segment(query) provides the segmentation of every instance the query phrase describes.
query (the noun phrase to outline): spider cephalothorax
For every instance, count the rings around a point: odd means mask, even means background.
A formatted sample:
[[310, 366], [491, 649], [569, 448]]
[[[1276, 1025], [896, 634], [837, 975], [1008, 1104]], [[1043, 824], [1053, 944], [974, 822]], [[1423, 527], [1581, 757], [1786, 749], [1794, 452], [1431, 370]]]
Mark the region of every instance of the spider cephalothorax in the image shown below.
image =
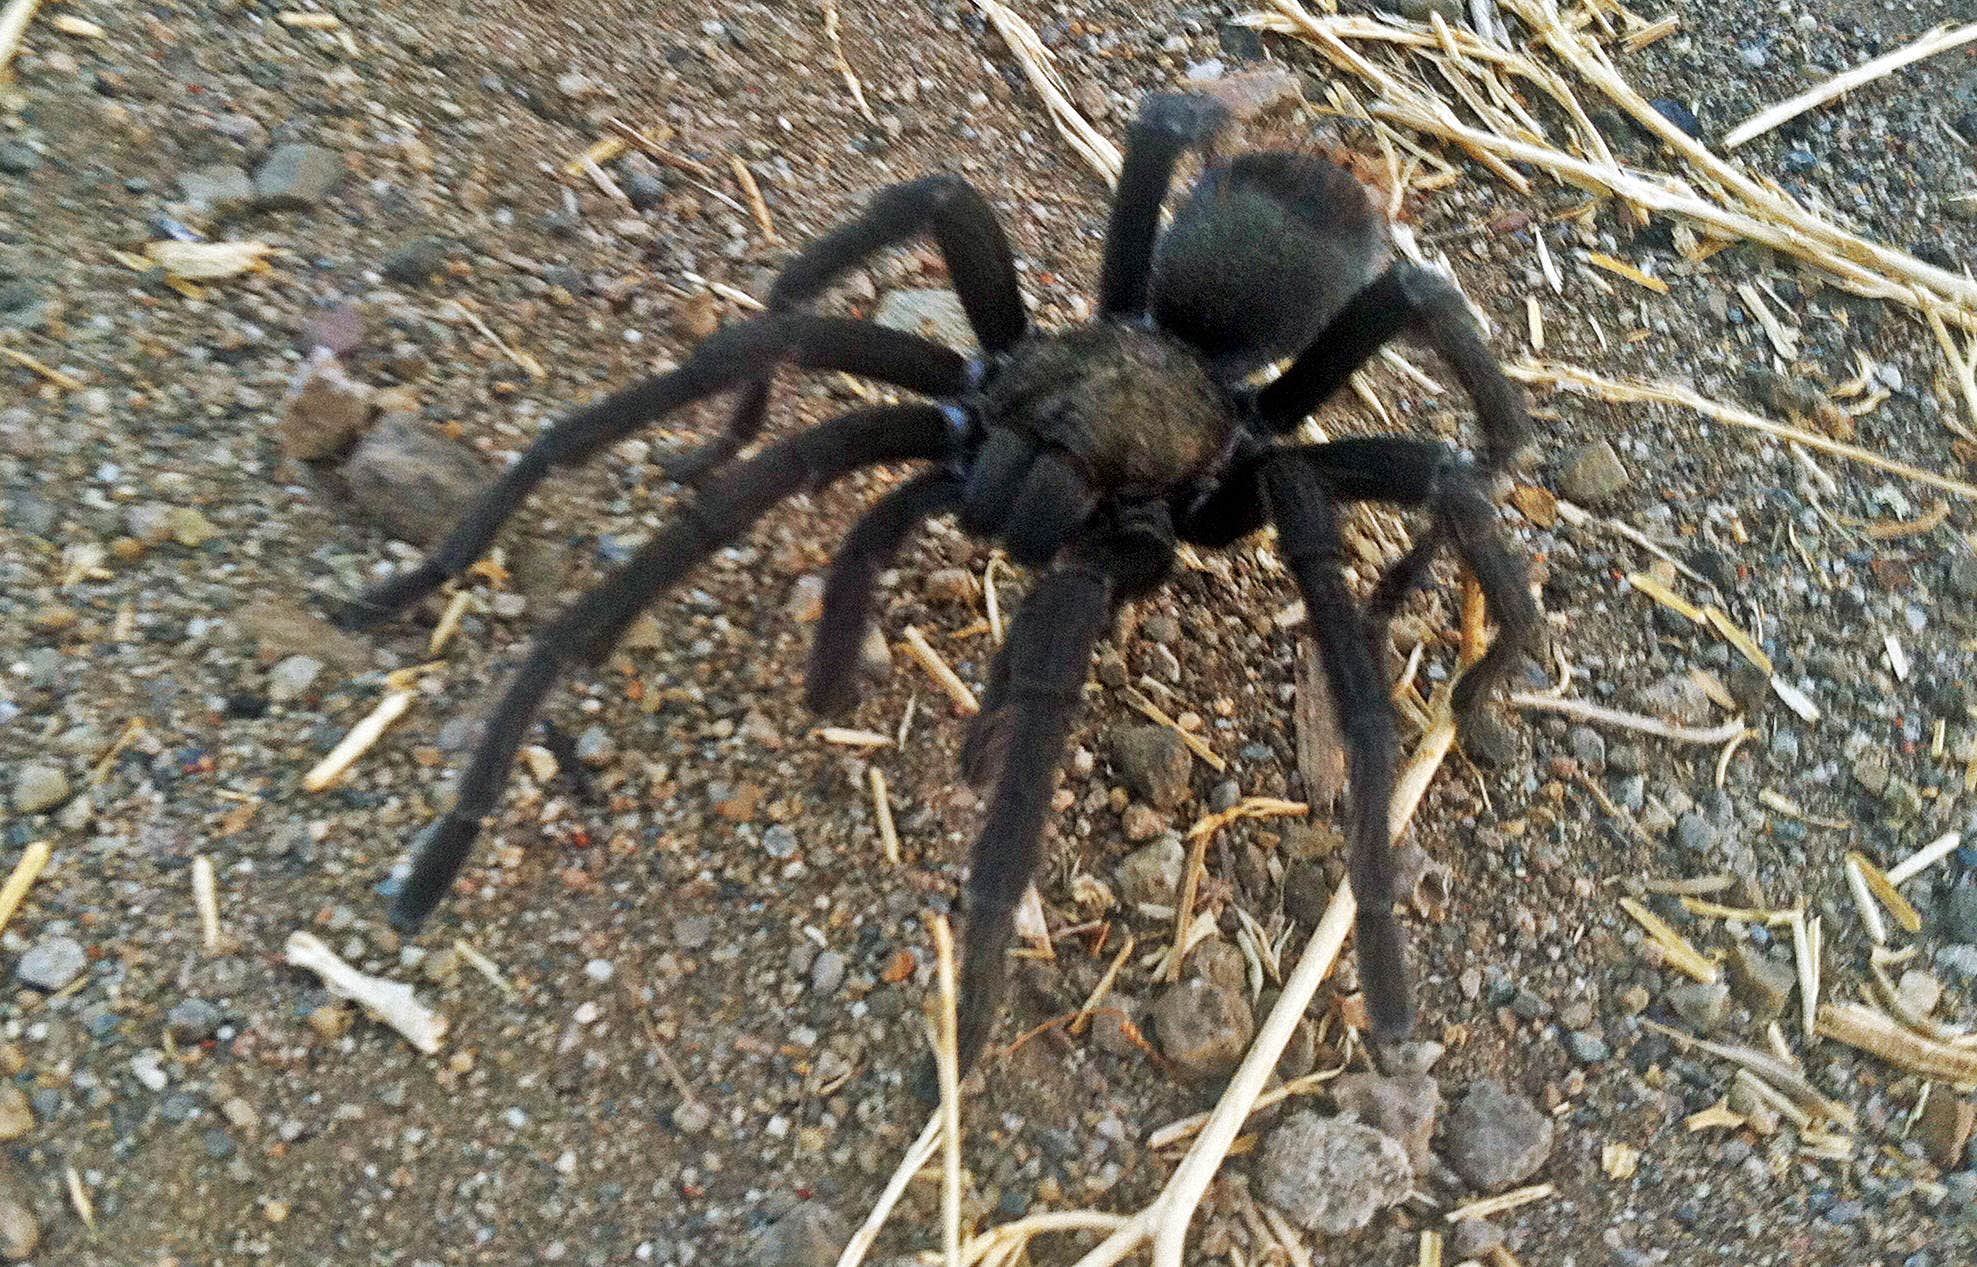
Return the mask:
[[[1091, 654], [1122, 603], [1165, 579], [1179, 542], [1221, 547], [1270, 522], [1303, 598], [1340, 719], [1350, 778], [1350, 878], [1360, 900], [1356, 939], [1375, 1032], [1388, 1040], [1409, 1030], [1413, 1014], [1393, 896], [1387, 824], [1398, 744], [1378, 647], [1391, 612], [1447, 545], [1473, 572], [1501, 629], [1495, 645], [1455, 686], [1454, 707], [1469, 711], [1540, 629], [1522, 567], [1500, 539], [1486, 485], [1516, 455], [1528, 429], [1521, 399], [1492, 359], [1458, 293], [1439, 277], [1397, 259], [1383, 221], [1350, 173], [1314, 155], [1267, 151], [1211, 161], [1163, 236], [1160, 213], [1179, 158], [1220, 131], [1223, 112], [1202, 97], [1153, 96], [1135, 119], [1107, 235], [1097, 320], [1062, 333], [1032, 330], [1008, 245], [985, 201], [959, 177], [935, 176], [880, 191], [861, 217], [804, 250], [778, 277], [766, 316], [716, 332], [676, 371], [629, 386], [563, 419], [519, 458], [430, 557], [352, 603], [346, 621], [365, 626], [402, 611], [472, 565], [532, 488], [555, 467], [583, 461], [667, 412], [728, 389], [739, 395], [726, 432], [668, 463], [669, 473], [698, 489], [680, 517], [539, 634], [496, 707], [451, 809], [418, 846], [395, 903], [394, 921], [416, 929], [450, 888], [548, 691], [569, 666], [601, 663], [639, 611], [784, 498], [877, 462], [923, 464], [857, 520], [833, 560], [806, 685], [806, 703], [827, 714], [853, 706], [876, 578], [921, 522], [944, 513], [1043, 571], [994, 660], [962, 761], [969, 779], [993, 787], [967, 881], [960, 1048], [964, 1069], [979, 1054], [998, 1012], [1015, 907], [1041, 861], [1051, 782], [1078, 713]], [[1389, 435], [1302, 446], [1283, 439], [1390, 338], [1406, 329], [1434, 345], [1475, 401], [1485, 437], [1478, 463], [1439, 443]], [[983, 351], [975, 360], [914, 336], [802, 308], [870, 254], [925, 232], [936, 240]], [[933, 399], [851, 412], [736, 459], [761, 431], [777, 365], [863, 374]], [[1344, 583], [1337, 506], [1362, 499], [1424, 509], [1430, 524], [1362, 606]], [[1284, 371], [1258, 386], [1259, 372], [1287, 360]]]

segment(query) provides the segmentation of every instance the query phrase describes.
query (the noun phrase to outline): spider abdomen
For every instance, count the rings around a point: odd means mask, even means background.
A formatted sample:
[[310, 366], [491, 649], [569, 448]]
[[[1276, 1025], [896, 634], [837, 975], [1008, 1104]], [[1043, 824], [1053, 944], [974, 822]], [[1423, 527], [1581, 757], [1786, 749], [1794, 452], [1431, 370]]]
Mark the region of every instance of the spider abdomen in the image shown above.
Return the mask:
[[1178, 340], [1157, 331], [1110, 321], [1102, 321], [1069, 330], [1036, 335], [1016, 347], [984, 391], [984, 422], [1022, 432], [1072, 458], [1100, 496], [1159, 495], [1184, 484], [1210, 467], [1225, 450], [1236, 423], [1225, 394], [1213, 381], [1198, 356]]

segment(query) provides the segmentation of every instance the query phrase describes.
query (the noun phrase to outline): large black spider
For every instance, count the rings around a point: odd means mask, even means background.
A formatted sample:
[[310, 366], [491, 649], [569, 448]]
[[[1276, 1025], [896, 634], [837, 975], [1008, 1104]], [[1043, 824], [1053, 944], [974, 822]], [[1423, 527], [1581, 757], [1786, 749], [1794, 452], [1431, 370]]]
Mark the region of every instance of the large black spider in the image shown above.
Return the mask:
[[[717, 331], [676, 370], [629, 386], [560, 420], [514, 463], [428, 559], [355, 600], [344, 621], [366, 627], [400, 612], [473, 564], [527, 493], [555, 467], [579, 463], [671, 410], [735, 387], [741, 399], [725, 433], [671, 464], [669, 474], [700, 487], [679, 518], [539, 634], [494, 710], [452, 808], [419, 845], [392, 912], [400, 928], [416, 930], [452, 885], [547, 692], [568, 665], [599, 665], [643, 607], [783, 499], [873, 463], [925, 463], [855, 522], [831, 567], [805, 693], [810, 708], [831, 715], [853, 705], [875, 578], [922, 520], [945, 512], [1043, 573], [993, 661], [981, 711], [963, 748], [964, 775], [994, 791], [969, 865], [961, 978], [960, 1057], [964, 1071], [978, 1056], [999, 1012], [1015, 907], [1039, 865], [1052, 778], [1078, 713], [1091, 654], [1121, 605], [1167, 576], [1179, 541], [1225, 547], [1270, 521], [1304, 599], [1340, 720], [1350, 779], [1350, 878], [1359, 900], [1355, 939], [1376, 1038], [1394, 1041], [1412, 1028], [1412, 1001], [1394, 900], [1387, 823], [1398, 748], [1378, 646], [1395, 605], [1423, 578], [1438, 546], [1451, 545], [1477, 579], [1501, 634], [1455, 687], [1453, 705], [1466, 716], [1540, 627], [1523, 569], [1499, 535], [1487, 484], [1515, 458], [1529, 428], [1519, 392], [1503, 376], [1455, 289], [1402, 259], [1364, 189], [1343, 168], [1308, 154], [1266, 151], [1213, 159], [1163, 235], [1160, 214], [1179, 158], [1219, 134], [1227, 115], [1205, 97], [1149, 97], [1135, 119], [1105, 243], [1098, 319], [1068, 331], [1031, 328], [1005, 237], [983, 198], [959, 176], [937, 175], [880, 190], [859, 218], [803, 250], [775, 281], [767, 315]], [[1480, 464], [1443, 444], [1389, 435], [1302, 446], [1279, 442], [1388, 340], [1407, 328], [1425, 337], [1460, 377], [1485, 432]], [[925, 233], [934, 236], [983, 352], [974, 360], [910, 334], [800, 309], [872, 253]], [[731, 461], [761, 430], [774, 368], [783, 362], [868, 376], [934, 400], [855, 410]], [[1381, 578], [1364, 613], [1345, 585], [1337, 505], [1362, 499], [1425, 508], [1433, 518], [1415, 546]], [[1287, 370], [1256, 387], [1257, 371], [1290, 358]]]

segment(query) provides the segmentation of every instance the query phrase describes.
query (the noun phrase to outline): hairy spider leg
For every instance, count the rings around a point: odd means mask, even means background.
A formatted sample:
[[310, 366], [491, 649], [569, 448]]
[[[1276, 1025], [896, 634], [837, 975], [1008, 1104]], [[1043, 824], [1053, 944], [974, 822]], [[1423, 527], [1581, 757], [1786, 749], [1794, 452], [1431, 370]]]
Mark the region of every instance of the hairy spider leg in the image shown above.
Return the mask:
[[858, 467], [886, 462], [950, 457], [956, 438], [947, 412], [931, 405], [879, 406], [842, 415], [779, 442], [712, 481], [674, 523], [654, 536], [633, 558], [560, 614], [535, 640], [496, 707], [460, 785], [455, 804], [414, 852], [411, 870], [394, 902], [391, 921], [402, 930], [416, 930], [450, 889], [486, 816], [494, 809], [524, 735], [545, 698], [567, 665], [602, 663], [637, 614], [713, 552], [739, 536], [778, 503], [799, 492], [828, 483]]
[[1429, 530], [1381, 579], [1370, 606], [1382, 624], [1426, 570], [1429, 553], [1443, 541], [1451, 542], [1482, 590], [1487, 609], [1498, 625], [1498, 636], [1484, 656], [1457, 681], [1451, 703], [1458, 715], [1468, 715], [1509, 672], [1517, 656], [1531, 650], [1543, 631], [1543, 620], [1531, 595], [1525, 567], [1503, 538], [1496, 510], [1478, 470], [1445, 444], [1402, 437], [1381, 436], [1350, 439], [1285, 451], [1299, 458], [1334, 495], [1344, 500], [1375, 500], [1426, 509], [1433, 516]]
[[879, 573], [889, 566], [909, 535], [932, 516], [952, 508], [959, 500], [960, 482], [950, 470], [938, 469], [925, 471], [900, 484], [867, 509], [848, 532], [832, 560], [823, 595], [821, 613], [805, 684], [805, 706], [822, 716], [841, 716], [855, 705], [861, 691], [860, 655], [871, 621], [872, 593]]
[[1099, 312], [1108, 317], [1138, 317], [1146, 312], [1155, 240], [1158, 234], [1161, 211], [1179, 159], [1189, 149], [1212, 140], [1231, 120], [1226, 109], [1211, 99], [1196, 95], [1158, 94], [1143, 101], [1129, 127], [1128, 141], [1105, 240], [1099, 295]]
[[1314, 470], [1294, 450], [1279, 450], [1263, 463], [1262, 480], [1271, 517], [1278, 530], [1281, 550], [1307, 605], [1306, 625], [1316, 639], [1341, 728], [1349, 764], [1350, 813], [1348, 871], [1358, 903], [1355, 932], [1362, 982], [1375, 1035], [1382, 1042], [1401, 1041], [1412, 1030], [1413, 1008], [1402, 929], [1393, 912], [1394, 882], [1389, 817], [1398, 757], [1396, 729], [1388, 691], [1364, 618], [1346, 583], [1342, 565], [1344, 545], [1333, 500]]
[[699, 345], [679, 369], [625, 387], [564, 417], [550, 428], [476, 500], [445, 540], [415, 567], [402, 571], [347, 603], [338, 620], [346, 628], [369, 628], [398, 614], [474, 564], [531, 491], [556, 467], [577, 465], [668, 412], [748, 381], [763, 365], [783, 358], [805, 368], [843, 370], [931, 396], [950, 396], [965, 389], [968, 375], [964, 359], [952, 350], [916, 336], [849, 319], [799, 314], [773, 315], [724, 328]]
[[[1175, 543], [1165, 509], [1151, 505], [1128, 509], [1073, 543], [1059, 566], [1042, 577], [1014, 619], [993, 667], [991, 691], [975, 724], [976, 732], [996, 731], [999, 765], [982, 830], [970, 854], [960, 979], [959, 1062], [964, 1074], [979, 1056], [999, 1014], [1006, 981], [1005, 953], [1013, 934], [1014, 910], [1041, 864], [1052, 780], [1079, 714], [1092, 651], [1111, 623], [1119, 603], [1156, 585], [1171, 567]], [[937, 1096], [930, 1063], [920, 1077], [920, 1093]]]
[[1506, 377], [1484, 339], [1459, 291], [1442, 276], [1404, 261], [1396, 264], [1358, 293], [1295, 362], [1257, 395], [1256, 407], [1266, 429], [1277, 435], [1294, 429], [1404, 327], [1417, 331], [1454, 372], [1475, 406], [1484, 438], [1482, 467], [1491, 475], [1511, 468], [1530, 437], [1530, 426], [1521, 391]]
[[[1027, 333], [1028, 317], [1015, 272], [1013, 253], [990, 205], [966, 180], [954, 174], [939, 174], [879, 189], [856, 219], [810, 244], [778, 273], [766, 305], [773, 313], [795, 309], [815, 298], [846, 273], [878, 252], [931, 232], [970, 324], [983, 348], [992, 354], [1005, 351]], [[660, 463], [670, 478], [689, 485], [734, 456], [760, 433], [770, 396], [774, 369], [772, 364], [745, 387], [725, 430], [710, 440], [661, 456]]]

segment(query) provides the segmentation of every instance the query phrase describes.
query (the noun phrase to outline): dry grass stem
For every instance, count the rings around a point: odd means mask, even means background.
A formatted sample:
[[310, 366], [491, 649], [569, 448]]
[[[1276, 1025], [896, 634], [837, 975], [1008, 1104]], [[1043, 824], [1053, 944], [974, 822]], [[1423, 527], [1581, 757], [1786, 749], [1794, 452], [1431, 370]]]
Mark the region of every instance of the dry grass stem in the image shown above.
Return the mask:
[[1117, 182], [1123, 160], [1119, 149], [1088, 122], [1075, 106], [1044, 45], [1026, 21], [998, 0], [974, 0], [975, 6], [1003, 38], [1035, 90], [1040, 94], [1059, 133], [1111, 186]]
[[508, 998], [515, 999], [520, 997], [520, 991], [507, 980], [495, 962], [485, 954], [463, 939], [455, 939], [453, 950], [470, 966]]
[[1863, 854], [1855, 852], [1847, 855], [1847, 861], [1858, 870], [1865, 885], [1879, 902], [1905, 931], [1913, 934], [1921, 929], [1922, 915], [1898, 890], [1891, 878]]
[[1913, 63], [1977, 40], [1977, 23], [1968, 23], [1958, 28], [1945, 24], [1934, 28], [1909, 45], [1851, 68], [1800, 94], [1760, 111], [1725, 135], [1721, 143], [1725, 150], [1732, 150], [1806, 112]]
[[1887, 873], [1888, 880], [1895, 885], [1900, 885], [1943, 860], [1961, 845], [1960, 833], [1951, 832], [1939, 837], [1889, 869]]
[[1553, 362], [1526, 362], [1505, 366], [1506, 374], [1519, 381], [1586, 393], [1617, 403], [1657, 403], [1684, 407], [1726, 424], [1762, 433], [1935, 487], [1963, 498], [1977, 499], [1977, 486], [1888, 458], [1854, 445], [1840, 442], [1804, 429], [1777, 422], [1741, 408], [1708, 399], [1680, 385], [1613, 379], [1581, 368]]
[[1138, 942], [1135, 935], [1129, 933], [1124, 943], [1070, 1024], [1068, 1031], [1072, 1036], [1080, 1036], [1088, 1025], [1095, 1010], [1109, 992]]
[[454, 636], [471, 601], [471, 591], [461, 589], [454, 592], [429, 638], [428, 645], [428, 657], [437, 657]]
[[1767, 1052], [1747, 1046], [1722, 1043], [1696, 1037], [1676, 1028], [1643, 1018], [1638, 1023], [1679, 1043], [1719, 1057], [1754, 1075], [1786, 1095], [1798, 1107], [1823, 1119], [1850, 1127], [1856, 1118], [1848, 1106], [1828, 1098], [1814, 1086], [1792, 1065]]
[[[1291, 1097], [1311, 1093], [1345, 1071], [1342, 1067], [1315, 1071], [1291, 1080], [1261, 1094], [1249, 1109], [1251, 1115], [1261, 1112]], [[1147, 1141], [1147, 1148], [1157, 1150], [1169, 1147], [1193, 1136], [1210, 1120], [1210, 1112], [1202, 1112], [1172, 1122], [1152, 1132]]]
[[936, 916], [929, 922], [936, 951], [936, 977], [935, 1054], [941, 1100], [943, 1172], [942, 1207], [942, 1242], [946, 1267], [960, 1267], [961, 1147], [957, 1009], [953, 935], [946, 916]]
[[1963, 1085], [1977, 1084], [1977, 1050], [1953, 1046], [1910, 1031], [1877, 1010], [1860, 1003], [1827, 1003], [1819, 1009], [1817, 1027], [1818, 1034], [1868, 1053], [1908, 1071]]
[[868, 779], [873, 800], [875, 817], [880, 835], [884, 856], [888, 864], [897, 865], [901, 859], [899, 840], [889, 800], [886, 775], [874, 764], [868, 768]]
[[35, 358], [5, 345], [0, 345], [0, 358], [14, 363], [35, 373], [64, 390], [73, 391], [81, 389], [85, 384], [73, 376], [49, 366]]
[[94, 1206], [80, 1173], [72, 1163], [65, 1163], [64, 1172], [66, 1190], [76, 1214], [92, 1236], [96, 1230], [96, 1222]]
[[1417, 1267], [1442, 1267], [1443, 1259], [1443, 1238], [1441, 1233], [1432, 1229], [1423, 1228], [1420, 1233], [1417, 1257]]
[[1218, 773], [1226, 773], [1227, 763], [1199, 736], [1182, 728], [1179, 723], [1138, 689], [1128, 687], [1125, 692], [1129, 704], [1151, 720], [1174, 731], [1181, 741], [1198, 758]]
[[221, 948], [221, 934], [215, 870], [211, 858], [201, 853], [193, 859], [191, 870], [192, 887], [196, 911], [200, 922], [202, 950], [209, 955], [217, 953]]
[[773, 243], [780, 241], [758, 183], [748, 165], [739, 156], [730, 156], [729, 161], [732, 172], [747, 201], [752, 214], [766, 241]]
[[1466, 1218], [1486, 1219], [1526, 1205], [1552, 1197], [1556, 1192], [1554, 1185], [1547, 1182], [1521, 1188], [1468, 1203], [1448, 1211], [1445, 1217], [1450, 1226]]
[[1815, 1036], [1817, 1004], [1821, 985], [1819, 933], [1818, 917], [1809, 919], [1801, 909], [1794, 911], [1790, 922], [1795, 964], [1800, 990], [1802, 1031], [1808, 1040]]
[[437, 1054], [447, 1027], [447, 1019], [418, 1001], [411, 986], [364, 973], [344, 961], [312, 933], [299, 930], [291, 934], [285, 946], [285, 961], [315, 973], [333, 995], [351, 1000], [402, 1035], [416, 1048], [427, 1055]]
[[969, 717], [980, 713], [980, 706], [973, 692], [953, 671], [916, 626], [908, 625], [902, 633], [902, 648], [952, 700], [958, 712]]
[[4, 930], [34, 884], [52, 858], [53, 850], [51, 842], [43, 839], [28, 844], [0, 890], [0, 931]]
[[833, 745], [867, 749], [894, 746], [894, 737], [868, 729], [833, 726], [824, 726], [812, 731], [813, 736], [822, 742]]
[[835, 1267], [859, 1267], [912, 1180], [926, 1166], [942, 1142], [942, 1110], [936, 1110], [929, 1118], [918, 1137], [909, 1147], [870, 1213], [848, 1242], [838, 1258]]
[[1850, 854], [1843, 863], [1843, 871], [1848, 889], [1854, 901], [1863, 925], [1873, 942], [1878, 946], [1886, 945], [1888, 940], [1886, 925], [1873, 899], [1863, 873], [1858, 864], [1858, 855]]
[[304, 776], [303, 787], [309, 792], [321, 792], [334, 785], [351, 766], [382, 736], [385, 731], [409, 709], [416, 697], [414, 690], [402, 689], [389, 692], [371, 712], [364, 718], [315, 766]]
[[1629, 713], [1577, 700], [1557, 698], [1529, 692], [1518, 692], [1509, 696], [1509, 703], [1523, 709], [1558, 713], [1585, 721], [1648, 734], [1675, 742], [1708, 745], [1722, 744], [1743, 734], [1746, 723], [1739, 717], [1714, 727], [1702, 728], [1679, 726], [1640, 714]]
[[0, 83], [11, 82], [11, 63], [18, 50], [27, 29], [40, 6], [41, 0], [10, 0], [5, 9], [0, 11]]
[[1714, 984], [1721, 979], [1721, 968], [1713, 961], [1704, 956], [1677, 930], [1636, 900], [1622, 897], [1619, 903], [1623, 910], [1646, 930], [1652, 940], [1663, 949], [1670, 965], [1702, 984]]
[[866, 100], [861, 82], [844, 53], [840, 33], [840, 16], [835, 0], [825, 0], [822, 9], [825, 35], [831, 47], [835, 64], [860, 115], [870, 124], [877, 125], [879, 121]]

